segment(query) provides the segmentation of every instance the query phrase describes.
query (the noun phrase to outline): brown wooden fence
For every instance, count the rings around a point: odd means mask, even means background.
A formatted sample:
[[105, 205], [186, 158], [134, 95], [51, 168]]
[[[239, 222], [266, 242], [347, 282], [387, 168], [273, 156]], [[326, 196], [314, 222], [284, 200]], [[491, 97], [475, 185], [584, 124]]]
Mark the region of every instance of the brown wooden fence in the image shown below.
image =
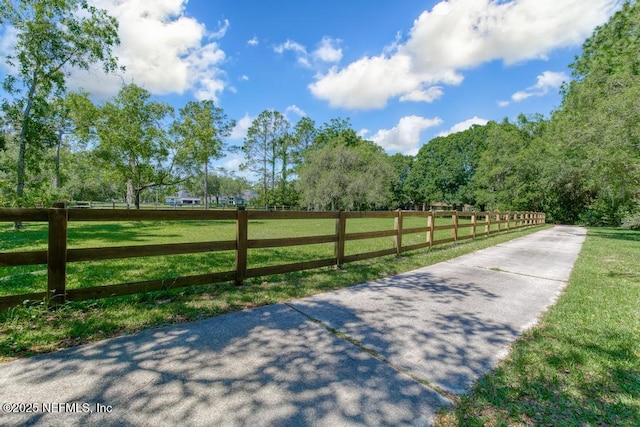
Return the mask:
[[[545, 214], [532, 212], [496, 212], [412, 211], [360, 212], [254, 211], [241, 207], [236, 210], [107, 210], [67, 209], [62, 204], [48, 209], [0, 208], [0, 222], [48, 222], [48, 250], [22, 252], [0, 252], [0, 267], [47, 264], [47, 291], [0, 297], [0, 309], [22, 304], [26, 300], [46, 300], [53, 306], [69, 301], [75, 301], [231, 281], [239, 285], [247, 278], [292, 272], [330, 266], [339, 266], [345, 263], [389, 255], [399, 255], [404, 252], [545, 223]], [[73, 289], [66, 289], [66, 268], [68, 263], [112, 259], [235, 250], [235, 270], [182, 277]], [[74, 221], [178, 221], [182, 220], [233, 220], [236, 224], [236, 240], [223, 241], [89, 248], [67, 248], [67, 223]], [[248, 239], [249, 220], [281, 220], [300, 219], [308, 220], [335, 219], [335, 233], [327, 235], [263, 239]], [[246, 264], [248, 249], [275, 248], [322, 243], [334, 243], [334, 257], [288, 264], [253, 268]], [[389, 236], [393, 238], [393, 248], [345, 256], [345, 241], [379, 238]], [[347, 220], [355, 218], [394, 218], [394, 228], [389, 230], [347, 233]], [[425, 242], [403, 246], [403, 236], [411, 233], [426, 233]], [[421, 217], [426, 219], [424, 227], [403, 228], [403, 219], [409, 217]], [[435, 233], [442, 230], [451, 230], [448, 238], [435, 239]], [[438, 217], [450, 218], [450, 224], [435, 225]], [[459, 229], [470, 228], [470, 232], [459, 236]], [[465, 223], [459, 223], [460, 218], [466, 218]]]

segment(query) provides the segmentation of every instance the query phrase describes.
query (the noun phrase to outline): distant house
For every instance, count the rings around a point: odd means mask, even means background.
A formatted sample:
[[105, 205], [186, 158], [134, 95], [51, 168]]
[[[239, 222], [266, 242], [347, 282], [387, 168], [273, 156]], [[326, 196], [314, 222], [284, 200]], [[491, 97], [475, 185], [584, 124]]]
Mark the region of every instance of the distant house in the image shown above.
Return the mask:
[[219, 197], [219, 202], [224, 205], [229, 206], [241, 206], [246, 205], [252, 200], [258, 197], [257, 193], [251, 190], [243, 190], [240, 194], [232, 195], [224, 195]]
[[182, 206], [182, 201], [179, 197], [171, 196], [170, 197], [166, 197], [165, 202], [167, 205], [172, 206]]
[[429, 206], [431, 210], [440, 211], [445, 211], [456, 210], [466, 212], [470, 212], [474, 209], [472, 205], [464, 204], [465, 205], [459, 204], [451, 204], [444, 202], [432, 202]]
[[177, 196], [171, 196], [166, 198], [165, 203], [170, 206], [177, 206], [190, 205], [188, 206], [197, 205], [201, 205], [201, 199], [199, 198], [192, 197], [188, 192], [184, 190], [180, 190]]
[[185, 197], [180, 199], [181, 200], [183, 205], [200, 205], [201, 203], [201, 199], [199, 198]]
[[241, 206], [245, 205], [246, 201], [243, 197], [238, 195], [239, 196], [224, 196], [220, 197], [220, 201], [223, 205], [232, 206]]

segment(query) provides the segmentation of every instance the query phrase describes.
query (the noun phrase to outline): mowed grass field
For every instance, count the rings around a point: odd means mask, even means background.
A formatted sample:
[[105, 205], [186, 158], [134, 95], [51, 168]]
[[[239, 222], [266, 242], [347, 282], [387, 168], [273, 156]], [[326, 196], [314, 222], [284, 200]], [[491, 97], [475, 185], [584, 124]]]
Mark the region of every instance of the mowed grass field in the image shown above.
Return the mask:
[[[142, 221], [138, 222], [70, 222], [68, 228], [68, 248], [87, 248], [235, 240], [236, 226], [234, 221], [165, 221], [161, 222]], [[147, 257], [72, 263], [67, 264], [67, 288], [70, 289], [177, 277], [234, 270], [235, 253], [231, 251], [219, 252]], [[330, 235], [335, 235], [335, 220], [269, 220], [249, 221], [248, 239], [259, 239]], [[248, 253], [248, 268], [260, 267], [329, 258], [334, 257], [334, 243], [290, 247], [261, 249], [250, 249]], [[45, 291], [47, 286], [46, 265], [0, 268], [0, 296]], [[0, 252], [45, 250], [47, 246], [47, 225], [43, 223], [26, 223], [25, 230], [13, 231], [10, 223], [2, 223], [0, 227]], [[348, 241], [345, 245], [345, 255], [349, 255], [393, 248], [393, 237]], [[394, 218], [379, 218], [365, 219], [357, 218], [347, 220], [347, 233], [387, 230], [394, 229]], [[403, 235], [403, 246], [426, 242], [426, 233]], [[409, 217], [404, 219], [404, 228], [426, 227], [426, 218]], [[451, 230], [442, 230], [435, 233], [435, 239], [451, 238]], [[451, 225], [451, 218], [436, 218], [436, 225]], [[459, 231], [461, 236], [471, 234], [471, 228], [464, 228]], [[484, 226], [478, 226], [478, 234], [484, 230]], [[462, 218], [459, 223], [470, 223]]]
[[[230, 282], [80, 302], [70, 302], [55, 311], [48, 311], [42, 301], [0, 311], [0, 360], [46, 352], [150, 327], [199, 319], [242, 309], [281, 302], [351, 285], [432, 264], [540, 230], [535, 227], [500, 234], [408, 252], [401, 257], [389, 256], [346, 264], [343, 269], [326, 268], [248, 279], [240, 288]], [[69, 222], [68, 248], [77, 248], [234, 240], [235, 236], [235, 221], [178, 221], [174, 222]], [[234, 270], [234, 251], [72, 263], [67, 264], [68, 288], [87, 287]], [[328, 235], [335, 234], [335, 220], [266, 220], [249, 222], [248, 239]], [[284, 248], [249, 249], [248, 268], [334, 257], [333, 243]], [[0, 296], [46, 291], [46, 265], [0, 268]], [[47, 224], [25, 223], [24, 230], [14, 231], [9, 223], [0, 224], [0, 251], [9, 252], [47, 249]], [[393, 237], [346, 241], [346, 255], [361, 253], [393, 247]], [[379, 219], [348, 219], [346, 233], [394, 229], [394, 218]], [[425, 242], [426, 233], [404, 235], [403, 245]], [[426, 226], [426, 218], [405, 218], [404, 228]], [[436, 232], [436, 240], [451, 237], [450, 229]], [[450, 224], [451, 218], [439, 218], [435, 225]], [[471, 228], [464, 228], [460, 235], [470, 234]]]

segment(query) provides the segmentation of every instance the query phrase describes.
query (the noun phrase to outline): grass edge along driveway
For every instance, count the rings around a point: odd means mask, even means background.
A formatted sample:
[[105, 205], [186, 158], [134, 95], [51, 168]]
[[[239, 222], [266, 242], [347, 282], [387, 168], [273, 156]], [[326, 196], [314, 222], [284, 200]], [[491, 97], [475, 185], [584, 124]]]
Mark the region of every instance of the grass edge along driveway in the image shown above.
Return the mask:
[[590, 228], [567, 286], [556, 304], [552, 306], [535, 327], [527, 331], [514, 344], [510, 353], [492, 372], [480, 379], [470, 393], [461, 397], [456, 407], [440, 414], [436, 426], [508, 426], [517, 425], [570, 426], [640, 426], [640, 262], [640, 232], [613, 228]]

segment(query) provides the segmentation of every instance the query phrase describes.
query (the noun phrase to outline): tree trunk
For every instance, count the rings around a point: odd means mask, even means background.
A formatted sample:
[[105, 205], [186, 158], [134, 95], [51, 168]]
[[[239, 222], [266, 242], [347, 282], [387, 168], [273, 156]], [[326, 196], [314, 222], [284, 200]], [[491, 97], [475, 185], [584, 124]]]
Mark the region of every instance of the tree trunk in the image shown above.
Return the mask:
[[[18, 206], [21, 207], [23, 206], [22, 199], [24, 192], [25, 165], [26, 138], [22, 138], [22, 134], [21, 137], [19, 147], [18, 159], [17, 166], [17, 181], [16, 194], [18, 201]], [[21, 221], [15, 221], [14, 224], [14, 229], [20, 229], [24, 226]]]
[[134, 196], [135, 194], [135, 201], [134, 199], [135, 205], [135, 209], [140, 209], [140, 196], [142, 189], [135, 189]]
[[[35, 75], [29, 91], [26, 105], [23, 114], [20, 133], [18, 158], [17, 165], [17, 179], [16, 194], [19, 206], [22, 206], [22, 198], [24, 194], [25, 175], [26, 167], [25, 160], [27, 141], [27, 128], [29, 119], [30, 111], [31, 110], [36, 88], [36, 77]], [[14, 223], [14, 229], [19, 229], [23, 227], [21, 220]]]
[[271, 190], [274, 190], [275, 188], [275, 184], [276, 164], [276, 159], [274, 156], [273, 159], [270, 161], [271, 165]]
[[129, 208], [134, 202], [134, 190], [133, 183], [131, 179], [129, 179], [126, 184], [127, 190], [126, 195], [126, 199], [127, 207]]
[[62, 143], [62, 139], [63, 135], [62, 131], [58, 131], [58, 139], [56, 147], [56, 151], [54, 169], [55, 167], [54, 182], [54, 187], [57, 191], [61, 187], [60, 164], [60, 155]]
[[[135, 189], [134, 186], [133, 179], [127, 179], [127, 208], [130, 208], [132, 204], [134, 204], [139, 190]], [[129, 162], [129, 166], [131, 170], [132, 176], [137, 176], [136, 171], [137, 171], [136, 164], [134, 157], [130, 154]]]
[[267, 198], [268, 176], [267, 161], [266, 152], [263, 161], [263, 202], [265, 205], [265, 209], [267, 205]]
[[208, 211], [209, 206], [208, 205], [208, 196], [209, 198], [208, 189], [208, 166], [206, 161], [204, 164], [204, 175], [205, 179], [204, 186], [204, 209]]

